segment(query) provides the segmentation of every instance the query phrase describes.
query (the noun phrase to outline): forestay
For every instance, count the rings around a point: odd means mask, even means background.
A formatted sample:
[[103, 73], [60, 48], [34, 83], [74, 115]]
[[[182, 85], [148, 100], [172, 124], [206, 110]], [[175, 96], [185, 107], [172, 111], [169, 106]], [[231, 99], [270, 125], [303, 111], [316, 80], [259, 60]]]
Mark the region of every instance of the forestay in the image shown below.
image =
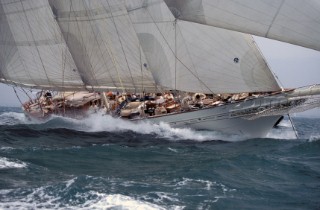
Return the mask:
[[177, 20], [175, 18], [163, 0], [152, 0], [146, 1], [132, 0], [127, 2], [128, 10], [137, 34], [148, 61], [150, 69], [157, 83], [168, 88], [193, 92], [216, 93], [261, 92], [259, 91], [275, 91], [280, 89], [265, 61], [258, 50], [251, 36], [235, 32], [185, 21]]
[[310, 0], [306, 1], [296, 0], [225, 0], [165, 0], [168, 6], [176, 17], [181, 20], [190, 21], [203, 24], [251, 34], [281, 41], [317, 50], [320, 50], [320, 0]]

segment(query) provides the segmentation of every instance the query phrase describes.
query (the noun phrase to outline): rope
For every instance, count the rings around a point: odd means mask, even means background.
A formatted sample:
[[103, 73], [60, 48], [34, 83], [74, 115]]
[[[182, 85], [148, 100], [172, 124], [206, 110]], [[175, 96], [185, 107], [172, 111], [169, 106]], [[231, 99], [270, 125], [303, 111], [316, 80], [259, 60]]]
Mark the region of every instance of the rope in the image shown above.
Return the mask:
[[23, 105], [23, 104], [19, 96], [18, 95], [16, 90], [14, 86], [13, 89], [15, 93], [15, 94], [19, 101], [21, 105], [22, 107]]
[[[193, 76], [209, 91], [213, 94], [215, 94], [214, 93], [197, 75], [189, 68], [188, 68], [184, 62], [178, 58], [175, 51], [176, 49], [173, 50], [170, 46], [170, 45], [164, 35], [161, 31], [157, 23], [154, 19], [149, 10], [147, 8], [146, 10], [147, 12], [154, 24], [164, 40], [166, 44], [172, 53], [173, 53], [176, 60], [177, 61], [179, 61], [188, 71]], [[177, 23], [177, 19], [175, 19], [175, 21], [173, 23], [175, 27], [175, 32], [176, 34]], [[175, 42], [177, 41], [175, 35]], [[176, 71], [175, 69], [175, 73], [176, 75]], [[176, 81], [176, 77], [175, 75], [175, 79]], [[176, 86], [176, 82], [175, 80], [175, 84]]]
[[[109, 3], [109, 1], [107, 1], [108, 6], [110, 10], [111, 18], [117, 34], [118, 35], [118, 39], [123, 53], [124, 55], [125, 60], [130, 74], [131, 80], [132, 78], [133, 85], [136, 91], [136, 85], [135, 85], [131, 70], [128, 62], [126, 54], [124, 49], [123, 44], [121, 40], [117, 25], [116, 25], [113, 13], [112, 14], [112, 9]], [[124, 93], [125, 91], [125, 89], [122, 82], [121, 78], [120, 78], [118, 69], [116, 68], [119, 79], [120, 82], [123, 90]], [[113, 58], [114, 60], [113, 55], [111, 50], [112, 60]], [[105, 9], [107, 10], [106, 7]]]
[[21, 87], [21, 89], [27, 96], [32, 103], [33, 101], [33, 100], [25, 90]]
[[289, 113], [288, 115], [289, 119], [291, 123], [293, 130], [297, 139], [298, 139], [298, 133], [294, 125], [291, 117]]

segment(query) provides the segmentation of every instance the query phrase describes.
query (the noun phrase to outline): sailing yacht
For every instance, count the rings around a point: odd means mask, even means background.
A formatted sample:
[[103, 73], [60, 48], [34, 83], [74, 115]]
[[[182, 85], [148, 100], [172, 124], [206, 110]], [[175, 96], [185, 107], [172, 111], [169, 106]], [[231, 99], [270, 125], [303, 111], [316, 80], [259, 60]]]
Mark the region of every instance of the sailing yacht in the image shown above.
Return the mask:
[[[286, 90], [280, 86], [254, 41], [252, 35], [260, 36], [298, 45], [320, 51], [320, 4], [316, 1], [301, 2], [297, 0], [289, 1], [277, 1], [259, 0], [253, 1], [215, 0], [71, 0], [0, 0], [0, 81], [7, 84], [32, 89], [63, 91], [78, 91], [100, 92], [102, 97], [106, 91], [125, 93], [157, 93], [171, 90], [189, 93], [201, 93], [214, 96], [222, 94], [235, 95], [245, 93], [252, 96], [239, 100], [232, 100], [227, 103], [213, 104], [189, 110], [180, 110], [157, 115], [147, 115], [133, 120], [148, 120], [155, 123], [164, 122], [176, 127], [190, 127], [196, 129], [214, 130], [234, 134], [240, 134], [249, 138], [264, 137], [283, 115], [302, 111], [320, 106], [320, 85], [314, 85], [296, 89]], [[102, 101], [108, 106], [108, 99]]]

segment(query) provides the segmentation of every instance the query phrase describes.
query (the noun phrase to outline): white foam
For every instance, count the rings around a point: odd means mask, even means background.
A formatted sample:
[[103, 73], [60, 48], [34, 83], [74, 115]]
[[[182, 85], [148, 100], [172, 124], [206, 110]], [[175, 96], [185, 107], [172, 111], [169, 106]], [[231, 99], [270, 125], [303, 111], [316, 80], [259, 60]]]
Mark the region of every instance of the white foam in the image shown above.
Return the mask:
[[286, 119], [284, 120], [282, 120], [278, 126], [278, 127], [273, 129], [268, 133], [267, 138], [278, 139], [292, 140], [297, 139], [295, 132], [293, 129], [292, 125], [290, 121], [291, 120]]
[[167, 149], [173, 152], [178, 153], [178, 150], [176, 149], [174, 149], [170, 147]]
[[291, 129], [289, 130], [285, 129], [281, 129], [281, 128], [279, 129], [273, 129], [268, 133], [266, 137], [269, 138], [276, 139], [293, 140], [297, 139], [295, 132]]
[[[155, 135], [160, 138], [164, 138], [175, 141], [188, 140], [201, 142], [206, 141], [213, 141], [220, 140], [233, 142], [245, 140], [245, 136], [223, 134], [219, 132], [211, 131], [196, 131], [189, 128], [174, 128], [165, 123], [153, 124], [147, 121], [130, 121], [119, 118], [114, 118], [108, 115], [103, 115], [100, 113], [96, 113], [91, 115], [87, 118], [81, 120], [59, 116], [52, 116], [45, 121], [37, 121], [33, 120], [31, 121], [22, 113], [8, 112], [0, 115], [0, 125], [29, 124], [42, 124], [46, 127], [55, 128], [65, 128], [87, 132], [120, 132], [131, 131], [142, 134], [150, 134]], [[290, 131], [282, 131], [286, 128], [291, 127], [290, 122], [291, 121], [285, 120], [280, 123], [280, 129], [274, 129], [268, 134], [267, 138], [284, 139], [295, 139], [295, 134]]]
[[241, 136], [236, 136], [224, 135], [217, 132], [211, 131], [197, 131], [187, 128], [173, 128], [169, 125], [165, 123], [155, 124], [145, 121], [130, 121], [119, 118], [114, 118], [108, 115], [94, 114], [89, 117], [85, 119], [79, 120], [68, 118], [61, 118], [67, 122], [73, 124], [73, 129], [81, 131], [90, 132], [101, 132], [106, 131], [111, 132], [115, 132], [132, 131], [137, 133], [146, 134], [154, 134], [161, 138], [166, 138], [172, 140], [183, 140], [204, 141], [217, 140], [236, 141], [241, 140]]
[[67, 181], [66, 184], [66, 188], [68, 188], [73, 184], [75, 183], [76, 179], [77, 178], [73, 178], [73, 179]]
[[178, 193], [173, 194], [175, 193], [159, 192], [154, 192], [154, 194], [155, 194], [160, 198], [156, 200], [159, 202], [162, 202], [160, 201], [165, 202], [170, 201], [177, 202], [180, 200], [176, 198], [174, 198], [178, 196]]
[[313, 142], [320, 141], [320, 135], [311, 135], [309, 139], [308, 140], [309, 142]]
[[192, 183], [196, 183], [197, 184], [202, 185], [203, 189], [206, 190], [210, 191], [212, 188], [212, 186], [220, 186], [220, 184], [215, 183], [217, 182], [213, 182], [206, 180], [197, 179], [195, 180], [196, 179], [183, 178], [183, 180], [178, 182], [177, 185], [178, 186], [188, 186]]
[[[36, 189], [31, 193], [17, 200], [12, 200], [15, 198], [7, 198], [2, 202], [0, 204], [0, 209], [12, 209], [16, 210], [29, 209], [44, 209], [42, 210], [51, 209], [57, 209], [59, 208], [59, 204], [54, 202], [60, 198], [58, 198], [53, 196], [46, 193], [45, 192], [45, 187], [41, 187]], [[9, 193], [15, 191], [11, 189], [8, 193], [4, 192], [6, 191], [0, 191], [0, 193], [5, 199], [6, 195], [6, 194], [10, 194]]]
[[0, 114], [0, 125], [10, 125], [21, 124], [25, 124], [29, 121], [23, 113], [11, 112], [8, 112]]
[[10, 151], [15, 149], [12, 147], [1, 147], [0, 150], [6, 151]]
[[[129, 196], [118, 194], [110, 194], [102, 193], [94, 191], [84, 192], [78, 192], [74, 197], [67, 201], [64, 200], [59, 194], [63, 195], [69, 191], [73, 184], [77, 181], [77, 176], [65, 182], [64, 188], [59, 188], [59, 192], [52, 192], [52, 186], [44, 186], [31, 190], [29, 194], [14, 198], [11, 194], [20, 194], [14, 191], [26, 191], [22, 189], [10, 189], [0, 190], [0, 194], [3, 199], [0, 203], [0, 209], [12, 209], [16, 210], [23, 209], [68, 209], [72, 210], [75, 209], [79, 210], [100, 209], [130, 209], [157, 210], [163, 210], [167, 208], [148, 202], [137, 199]], [[67, 203], [62, 203], [62, 201], [66, 202]]]
[[[16, 210], [23, 209], [71, 209], [83, 210], [96, 209], [118, 209], [157, 210], [165, 210], [166, 208], [160, 206], [152, 203], [143, 201], [137, 200], [129, 196], [118, 194], [109, 194], [94, 192], [92, 191], [87, 193], [81, 194], [77, 194], [75, 197], [85, 199], [91, 198], [91, 199], [82, 204], [71, 204], [74, 203], [78, 203], [71, 200], [69, 200], [70, 203], [64, 204], [60, 202], [61, 197], [56, 197], [52, 195], [46, 194], [46, 187], [41, 187], [36, 189], [28, 195], [23, 197], [18, 200], [9, 200], [8, 198], [4, 201], [0, 203], [0, 209], [12, 209]], [[14, 190], [0, 190], [0, 194], [4, 197], [8, 194]]]
[[119, 194], [115, 194], [107, 195], [103, 193], [94, 193], [98, 195], [99, 199], [98, 201], [89, 201], [84, 204], [82, 209], [106, 209], [113, 208], [122, 209], [153, 210], [162, 210], [166, 209], [162, 207], [151, 203], [137, 200], [128, 196], [123, 195]]
[[229, 193], [235, 192], [237, 190], [235, 189], [230, 189], [223, 184], [214, 181], [214, 182], [208, 180], [194, 179], [186, 178], [184, 178], [176, 184], [176, 188], [178, 189], [185, 188], [190, 188], [190, 187], [204, 190], [209, 191], [213, 191], [213, 190], [217, 192], [217, 195], [213, 196], [214, 200], [208, 200], [208, 202], [212, 202], [214, 203], [223, 198], [227, 198]]
[[285, 119], [281, 121], [278, 125], [279, 127], [283, 127], [292, 128], [292, 125], [290, 121], [291, 120]]
[[6, 169], [19, 168], [23, 168], [27, 167], [27, 164], [23, 162], [19, 161], [17, 161], [9, 160], [9, 159], [4, 157], [0, 157], [0, 169]]

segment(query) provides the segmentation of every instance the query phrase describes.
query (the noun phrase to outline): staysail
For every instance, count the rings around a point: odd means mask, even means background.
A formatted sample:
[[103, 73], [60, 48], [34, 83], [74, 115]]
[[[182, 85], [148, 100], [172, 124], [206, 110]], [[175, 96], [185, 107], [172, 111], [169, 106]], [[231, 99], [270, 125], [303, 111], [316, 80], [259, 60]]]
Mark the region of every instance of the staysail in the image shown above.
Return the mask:
[[277, 40], [301, 46], [320, 51], [320, 2], [317, 0], [310, 0], [306, 1], [296, 0], [235, 0], [164, 0], [175, 16], [178, 19], [227, 29], [255, 35]]
[[193, 92], [216, 93], [230, 93], [247, 92], [274, 91], [280, 89], [265, 61], [258, 50], [251, 36], [223, 29], [175, 19], [175, 18], [163, 0], [151, 0], [147, 1], [133, 0], [127, 2], [128, 11], [145, 54], [150, 68], [157, 83], [169, 88]]

